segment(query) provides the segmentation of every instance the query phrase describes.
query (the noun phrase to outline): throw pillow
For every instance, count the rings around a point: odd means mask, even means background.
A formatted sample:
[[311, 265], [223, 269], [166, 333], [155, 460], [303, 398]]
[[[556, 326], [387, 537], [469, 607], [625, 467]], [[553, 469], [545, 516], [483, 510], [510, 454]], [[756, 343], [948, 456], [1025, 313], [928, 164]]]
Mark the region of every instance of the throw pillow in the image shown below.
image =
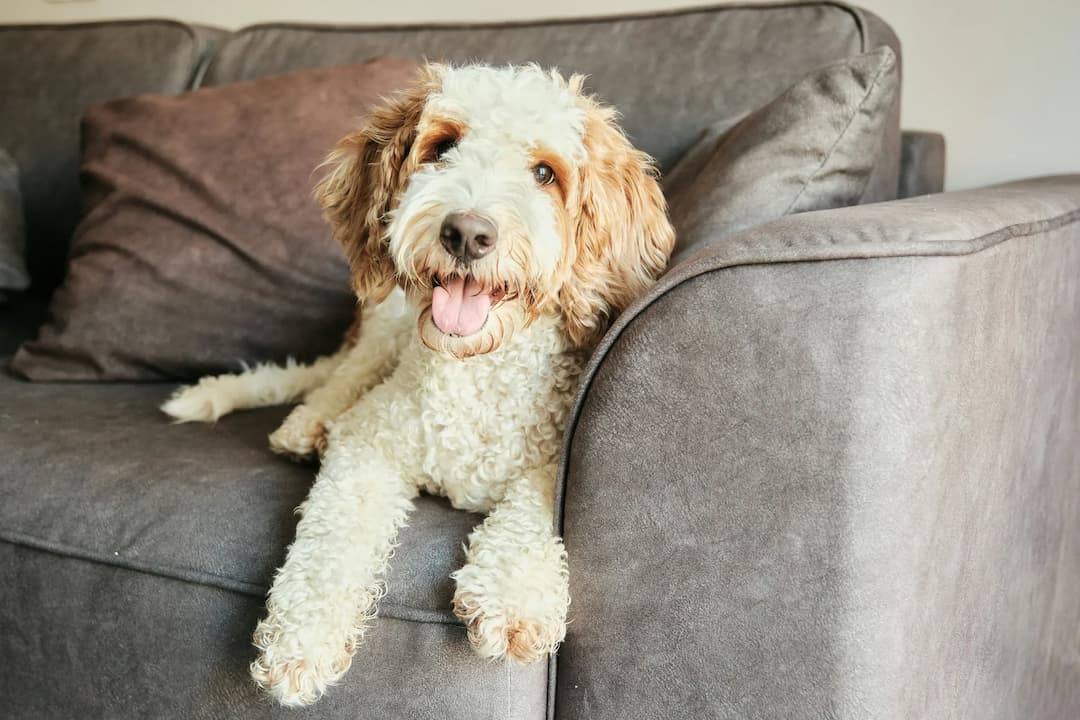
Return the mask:
[[356, 307], [342, 251], [333, 240], [312, 194], [316, 169], [336, 141], [354, 127], [376, 101], [411, 82], [417, 66], [408, 60], [383, 58], [365, 64], [327, 67], [230, 85], [201, 89], [176, 97], [147, 95], [113, 101], [92, 108], [84, 117], [82, 173], [86, 214], [73, 237], [68, 274], [52, 300], [49, 320], [36, 339], [21, 346], [11, 366], [17, 372], [33, 380], [141, 380], [184, 379], [238, 369], [241, 362], [282, 361], [290, 356], [305, 360], [335, 349]]
[[899, 74], [895, 54], [887, 46], [814, 71], [769, 103], [731, 126], [710, 127], [665, 177], [665, 187], [677, 239], [674, 262], [704, 244], [788, 214], [853, 205], [872, 200], [892, 199], [866, 196], [873, 169], [887, 153], [900, 151], [886, 146], [889, 111], [899, 99]]

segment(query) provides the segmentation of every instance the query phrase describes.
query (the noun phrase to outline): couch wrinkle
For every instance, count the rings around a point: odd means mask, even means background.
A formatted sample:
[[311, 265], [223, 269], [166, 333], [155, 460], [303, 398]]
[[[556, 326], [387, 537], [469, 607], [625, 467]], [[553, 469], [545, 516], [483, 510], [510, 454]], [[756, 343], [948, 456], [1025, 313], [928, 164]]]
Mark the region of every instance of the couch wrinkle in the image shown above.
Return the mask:
[[[30, 535], [0, 529], [0, 541], [29, 549], [116, 568], [219, 589], [259, 598], [264, 598], [269, 588], [266, 584], [258, 584], [188, 568], [169, 567], [158, 563], [142, 562], [116, 554], [112, 556], [65, 544], [52, 542]], [[379, 616], [409, 622], [460, 625], [464, 624], [448, 609], [442, 611], [416, 607], [394, 602], [380, 602], [379, 607]]]

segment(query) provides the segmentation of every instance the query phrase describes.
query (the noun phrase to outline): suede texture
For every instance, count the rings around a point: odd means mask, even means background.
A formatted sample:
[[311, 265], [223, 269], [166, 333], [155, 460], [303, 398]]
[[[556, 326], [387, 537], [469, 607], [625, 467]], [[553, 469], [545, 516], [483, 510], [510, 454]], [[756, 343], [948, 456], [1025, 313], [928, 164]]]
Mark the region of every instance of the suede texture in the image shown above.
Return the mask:
[[0, 145], [11, 153], [21, 170], [24, 207], [29, 239], [28, 253], [31, 276], [41, 290], [54, 288], [64, 272], [68, 243], [80, 215], [79, 179], [79, 121], [89, 106], [114, 98], [143, 93], [180, 93], [189, 87], [214, 40], [222, 33], [209, 29], [196, 30], [180, 23], [161, 20], [55, 25], [0, 25], [0, 97], [4, 98], [3, 120], [0, 124]]
[[260, 598], [0, 542], [0, 572], [6, 581], [0, 585], [0, 651], [19, 662], [5, 662], [0, 678], [3, 717], [30, 720], [149, 718], [156, 720], [237, 720], [243, 718], [353, 720], [357, 718], [427, 720], [539, 720], [544, 717], [545, 693], [543, 666], [518, 667], [477, 661], [461, 626], [382, 618], [371, 628], [346, 677], [316, 705], [306, 709], [282, 708], [270, 702], [247, 676], [247, 667], [256, 655], [248, 640], [263, 607]]
[[[317, 469], [312, 465], [298, 465], [270, 453], [266, 438], [284, 419], [286, 407], [233, 414], [213, 425], [172, 425], [157, 408], [173, 388], [156, 384], [32, 384], [0, 374], [0, 392], [5, 409], [0, 418], [0, 539], [45, 550], [262, 597], [294, 534], [296, 518], [293, 512], [306, 496]], [[448, 575], [464, 562], [462, 544], [479, 517], [454, 510], [440, 498], [421, 497], [392, 564], [387, 595], [379, 606], [384, 615], [434, 622], [456, 622], [450, 611], [453, 587]], [[41, 428], [49, 428], [49, 442], [41, 442]]]
[[[532, 62], [590, 76], [586, 85], [620, 110], [621, 122], [636, 145], [656, 157], [662, 170], [668, 168], [691, 147], [703, 127], [756, 110], [813, 69], [887, 44], [899, 57], [900, 45], [892, 30], [872, 14], [835, 2], [790, 2], [773, 6], [736, 4], [617, 17], [491, 24], [332, 27], [278, 24], [249, 27], [234, 34], [216, 54], [204, 77], [204, 84], [220, 84], [326, 64], [351, 62], [384, 54], [445, 61]], [[887, 144], [895, 153], [876, 169], [869, 194], [895, 198], [899, 157], [899, 104], [890, 110]]]
[[25, 258], [26, 235], [18, 168], [10, 154], [0, 147], [0, 291], [23, 290], [29, 286], [29, 279]]
[[136, 380], [187, 379], [239, 369], [241, 362], [283, 361], [289, 357], [307, 360], [334, 351], [356, 312], [347, 264], [312, 195], [318, 167], [333, 147], [379, 99], [413, 82], [418, 68], [412, 61], [386, 58], [360, 65], [336, 66], [191, 92], [178, 97], [143, 96], [113, 101], [91, 109], [84, 123], [84, 188], [88, 211], [73, 240], [69, 273], [53, 297], [50, 323], [15, 356], [13, 369], [35, 380]]
[[[0, 653], [13, 660], [0, 675], [0, 692], [6, 716], [22, 718], [125, 718], [358, 717], [395, 718], [516, 718], [536, 720], [546, 715], [547, 670], [543, 664], [522, 668], [479, 661], [450, 609], [453, 587], [449, 574], [464, 562], [463, 542], [480, 517], [452, 509], [441, 499], [421, 497], [396, 550], [377, 619], [345, 680], [309, 711], [278, 709], [256, 690], [245, 671], [255, 654], [249, 642], [274, 568], [282, 563], [297, 521], [292, 511], [305, 498], [316, 468], [292, 464], [269, 453], [265, 436], [282, 421], [284, 408], [238, 413], [212, 426], [173, 426], [155, 409], [173, 387], [159, 384], [32, 384], [0, 374], [0, 578]], [[0, 309], [0, 353], [12, 349], [43, 315], [43, 304], [27, 299]], [[425, 692], [408, 692], [404, 678]]]
[[555, 718], [861, 718], [865, 717], [1064, 718], [1080, 714], [1078, 643], [1080, 576], [1080, 335], [1080, 175], [868, 206], [791, 216], [710, 245], [670, 271], [653, 292], [620, 318], [592, 360], [568, 434], [561, 507], [571, 569], [572, 625], [559, 655]]
[[866, 196], [875, 166], [894, 151], [884, 146], [889, 116], [899, 97], [899, 69], [892, 49], [884, 47], [817, 70], [730, 128], [709, 127], [690, 151], [669, 172], [663, 182], [677, 239], [673, 262], [678, 262], [684, 249], [695, 245], [701, 237], [720, 238], [788, 214], [894, 199], [895, 194], [884, 198]]

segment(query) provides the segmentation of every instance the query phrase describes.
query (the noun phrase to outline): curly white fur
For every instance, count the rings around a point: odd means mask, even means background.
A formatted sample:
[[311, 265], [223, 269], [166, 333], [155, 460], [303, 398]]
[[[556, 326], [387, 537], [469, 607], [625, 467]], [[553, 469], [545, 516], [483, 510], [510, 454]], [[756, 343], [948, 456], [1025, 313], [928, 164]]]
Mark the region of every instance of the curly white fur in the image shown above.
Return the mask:
[[[674, 240], [647, 156], [633, 150], [612, 121], [613, 113], [581, 94], [581, 78], [565, 79], [535, 68], [431, 67], [412, 93], [374, 115], [369, 127], [343, 140], [333, 158], [337, 166], [320, 187], [320, 198], [348, 254], [358, 295], [365, 300], [360, 337], [337, 353], [309, 365], [261, 366], [180, 389], [162, 408], [179, 421], [212, 421], [235, 409], [302, 400], [270, 439], [274, 451], [298, 457], [321, 455], [321, 469], [301, 512], [296, 537], [267, 597], [267, 613], [253, 635], [260, 654], [250, 669], [255, 680], [285, 705], [314, 703], [347, 669], [375, 610], [387, 561], [419, 491], [446, 496], [456, 508], [488, 514], [470, 536], [465, 566], [455, 572], [454, 609], [482, 657], [535, 661], [553, 651], [565, 636], [569, 600], [566, 550], [553, 529], [553, 497], [564, 422], [595, 331], [662, 270]], [[432, 320], [432, 285], [465, 273], [483, 288], [502, 288], [482, 329], [470, 337], [443, 333]], [[490, 257], [464, 264], [441, 249], [437, 226], [447, 212], [480, 211], [498, 223], [500, 240]], [[536, 163], [550, 163], [559, 176], [557, 185], [537, 184]], [[452, 150], [432, 158], [431, 148], [454, 133]]]
[[[468, 564], [456, 573], [455, 610], [469, 625], [470, 636], [482, 656], [536, 660], [553, 650], [564, 636], [568, 596], [565, 551], [552, 530], [552, 503], [561, 429], [584, 360], [581, 352], [573, 352], [552, 319], [541, 320], [520, 331], [494, 352], [460, 360], [426, 350], [415, 331], [417, 312], [398, 290], [373, 312], [360, 341], [341, 359], [325, 385], [312, 391], [309, 398], [335, 402], [302, 404], [273, 436], [279, 440], [296, 416], [303, 417], [310, 431], [278, 449], [298, 455], [308, 455], [322, 426], [329, 434], [317, 482], [300, 510], [302, 518], [285, 564], [278, 573], [254, 641], [262, 653], [252, 668], [258, 680], [286, 704], [307, 704], [317, 699], [345, 670], [382, 593], [380, 581], [397, 533], [419, 491], [444, 495], [458, 508], [491, 514], [469, 539]], [[179, 391], [163, 408], [181, 420], [211, 419], [206, 407], [252, 406], [249, 390], [267, 370], [260, 367], [245, 374], [215, 377]], [[312, 368], [295, 364], [277, 374], [300, 386], [312, 372]], [[395, 359], [401, 360], [388, 378], [363, 394]], [[360, 395], [342, 415], [340, 405]], [[196, 416], [181, 415], [183, 408], [196, 408]]]

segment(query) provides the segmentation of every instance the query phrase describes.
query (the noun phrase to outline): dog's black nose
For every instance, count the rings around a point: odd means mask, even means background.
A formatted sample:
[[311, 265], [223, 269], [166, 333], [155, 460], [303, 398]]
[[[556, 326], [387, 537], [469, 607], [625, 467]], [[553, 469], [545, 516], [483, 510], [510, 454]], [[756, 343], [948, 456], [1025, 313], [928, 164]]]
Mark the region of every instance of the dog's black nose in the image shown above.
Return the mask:
[[481, 258], [488, 254], [494, 246], [497, 239], [497, 232], [494, 223], [481, 215], [465, 212], [456, 212], [450, 214], [445, 218], [440, 231], [440, 240], [445, 249], [459, 259], [466, 262]]

